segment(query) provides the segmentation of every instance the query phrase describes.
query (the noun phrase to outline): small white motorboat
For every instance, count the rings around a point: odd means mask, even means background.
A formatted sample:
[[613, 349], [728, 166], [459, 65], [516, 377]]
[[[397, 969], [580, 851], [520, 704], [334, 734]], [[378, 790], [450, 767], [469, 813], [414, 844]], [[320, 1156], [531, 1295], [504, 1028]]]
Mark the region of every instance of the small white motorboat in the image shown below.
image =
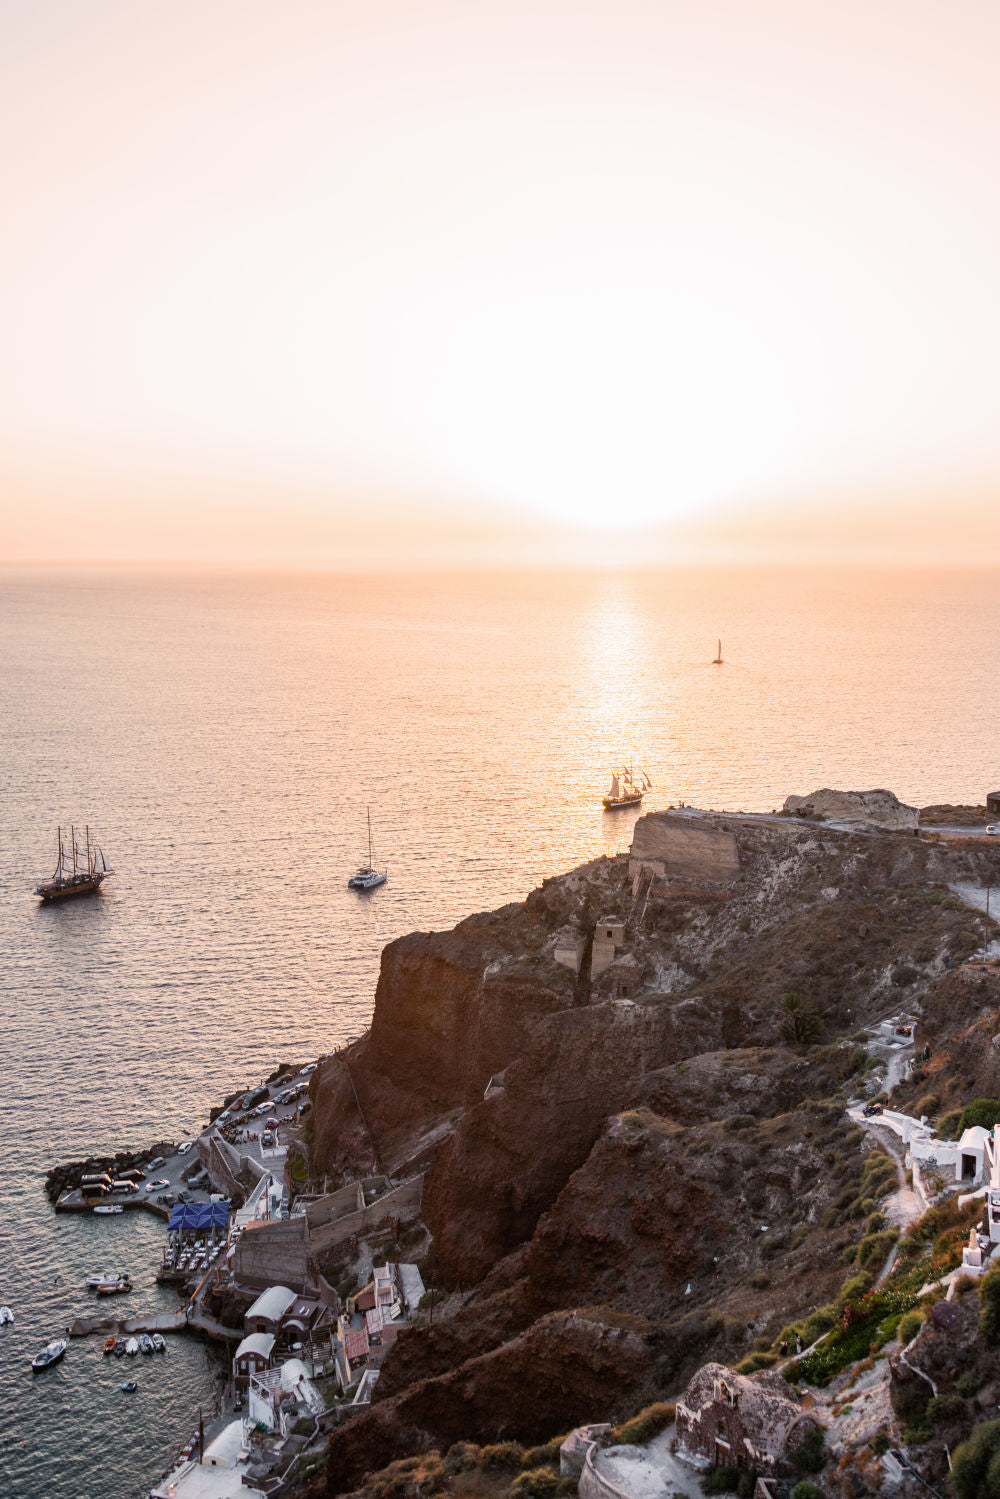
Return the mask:
[[120, 1388], [123, 1392], [130, 1393], [135, 1393], [138, 1387], [136, 1380], [131, 1380], [122, 1382], [121, 1381]]
[[0, 1307], [0, 1326], [13, 1323], [14, 1319], [11, 1309], [8, 1306], [4, 1305]]
[[96, 1290], [99, 1285], [115, 1282], [123, 1276], [123, 1272], [101, 1272], [88, 1275], [85, 1282], [86, 1288], [90, 1290]]
[[155, 1351], [152, 1339], [146, 1332], [140, 1333], [139, 1342], [140, 1350], [143, 1355], [152, 1355]]
[[54, 1340], [48, 1344], [43, 1351], [35, 1356], [31, 1361], [32, 1370], [37, 1371], [47, 1368], [62, 1359], [67, 1347], [67, 1340]]
[[133, 1336], [126, 1341], [125, 1351], [126, 1355], [131, 1356], [139, 1355], [139, 1343], [137, 1337]]
[[116, 1277], [99, 1282], [95, 1288], [98, 1296], [107, 1296], [117, 1294], [126, 1294], [132, 1291], [132, 1281], [126, 1274], [121, 1274]]
[[93, 1211], [94, 1215], [119, 1215], [124, 1213], [124, 1207], [120, 1204], [105, 1205], [94, 1206]]
[[153, 1334], [151, 1340], [155, 1352], [162, 1352], [166, 1351], [166, 1342], [161, 1333], [157, 1332]]

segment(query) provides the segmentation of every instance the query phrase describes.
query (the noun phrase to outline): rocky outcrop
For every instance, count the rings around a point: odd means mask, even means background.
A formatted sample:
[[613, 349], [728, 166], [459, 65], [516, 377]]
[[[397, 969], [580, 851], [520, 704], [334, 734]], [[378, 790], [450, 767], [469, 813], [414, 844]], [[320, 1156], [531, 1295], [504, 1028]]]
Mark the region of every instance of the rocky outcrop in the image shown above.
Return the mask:
[[727, 885], [739, 877], [740, 864], [736, 838], [732, 827], [703, 815], [695, 816], [681, 813], [654, 813], [641, 817], [636, 823], [629, 858], [629, 873], [632, 878], [645, 870], [663, 879], [698, 884]]
[[627, 1409], [631, 1395], [647, 1381], [655, 1358], [655, 1341], [623, 1319], [592, 1312], [567, 1313], [538, 1321], [528, 1332], [440, 1377], [420, 1381], [392, 1399], [373, 1403], [369, 1410], [333, 1435], [328, 1466], [329, 1494], [348, 1493], [365, 1474], [405, 1454], [446, 1448], [460, 1439], [489, 1443], [514, 1437], [529, 1444], [562, 1432], [601, 1411]]
[[790, 796], [785, 800], [783, 811], [790, 816], [811, 817], [845, 825], [867, 826], [896, 831], [911, 831], [917, 829], [919, 817], [918, 809], [905, 805], [890, 791], [881, 789], [862, 792], [842, 791], [822, 789], [805, 796]]

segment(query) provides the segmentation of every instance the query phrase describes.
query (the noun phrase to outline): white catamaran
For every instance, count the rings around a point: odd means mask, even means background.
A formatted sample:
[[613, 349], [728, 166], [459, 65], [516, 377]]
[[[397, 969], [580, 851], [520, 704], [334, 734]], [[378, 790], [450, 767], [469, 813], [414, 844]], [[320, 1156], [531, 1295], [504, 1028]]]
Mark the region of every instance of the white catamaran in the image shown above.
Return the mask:
[[603, 806], [608, 809], [639, 805], [652, 784], [647, 775], [641, 770], [633, 771], [632, 765], [626, 765], [613, 773], [609, 792], [603, 798]]
[[360, 890], [370, 890], [384, 883], [387, 878], [387, 868], [377, 868], [372, 840], [370, 806], [368, 812], [368, 851], [369, 855], [367, 864], [362, 864], [348, 880], [348, 888]]
[[85, 847], [81, 847], [75, 832], [75, 827], [71, 825], [68, 849], [60, 827], [57, 831], [58, 856], [56, 868], [52, 879], [37, 886], [35, 892], [45, 902], [96, 891], [107, 876], [113, 874], [98, 843], [90, 838], [89, 825], [85, 831]]

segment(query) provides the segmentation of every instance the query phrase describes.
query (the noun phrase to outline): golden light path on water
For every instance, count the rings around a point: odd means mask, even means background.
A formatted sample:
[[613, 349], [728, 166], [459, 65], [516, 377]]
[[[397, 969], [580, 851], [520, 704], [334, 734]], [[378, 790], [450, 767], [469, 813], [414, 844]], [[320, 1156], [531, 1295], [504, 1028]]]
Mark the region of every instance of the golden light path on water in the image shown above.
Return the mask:
[[[46, 1380], [27, 1378], [27, 1357], [85, 1307], [84, 1274], [121, 1265], [137, 1277], [136, 1307], [170, 1299], [152, 1285], [163, 1230], [153, 1220], [109, 1225], [54, 1217], [40, 1190], [48, 1166], [91, 1150], [139, 1144], [197, 1129], [214, 1102], [285, 1058], [310, 1059], [362, 1028], [370, 1017], [381, 946], [410, 930], [446, 928], [469, 913], [523, 897], [543, 876], [628, 844], [633, 816], [600, 810], [613, 765], [630, 756], [653, 778], [651, 801], [768, 809], [792, 791], [888, 785], [908, 801], [979, 800], [996, 785], [993, 643], [1000, 633], [1000, 592], [992, 575], [683, 573], [352, 578], [89, 573], [0, 577], [6, 667], [1, 686], [0, 984], [7, 1157], [0, 1229], [0, 1295], [18, 1319], [0, 1338], [0, 1490], [19, 1499], [94, 1499], [143, 1493], [217, 1398], [215, 1354], [180, 1338], [128, 1407], [95, 1350], [76, 1345]], [[55, 825], [73, 821], [94, 824], [118, 873], [98, 900], [41, 910], [30, 892], [54, 861]], [[364, 848], [367, 803], [390, 881], [367, 899], [346, 891], [346, 877]], [[710, 665], [721, 635], [726, 665]]]

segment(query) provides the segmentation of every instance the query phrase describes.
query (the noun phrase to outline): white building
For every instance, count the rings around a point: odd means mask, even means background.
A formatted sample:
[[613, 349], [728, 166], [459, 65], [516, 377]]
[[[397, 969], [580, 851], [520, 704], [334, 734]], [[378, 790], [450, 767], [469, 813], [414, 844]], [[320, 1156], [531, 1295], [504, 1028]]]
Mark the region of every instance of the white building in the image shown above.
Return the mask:
[[263, 1491], [243, 1483], [251, 1455], [244, 1444], [243, 1422], [235, 1419], [206, 1448], [203, 1461], [186, 1460], [176, 1467], [150, 1491], [150, 1499], [256, 1499], [263, 1499]]
[[264, 1370], [249, 1377], [248, 1417], [252, 1424], [259, 1424], [283, 1438], [287, 1436], [298, 1419], [305, 1414], [320, 1415], [325, 1408], [323, 1398], [310, 1378], [305, 1364], [300, 1359], [294, 1358], [286, 1361], [280, 1368]]
[[232, 1369], [234, 1382], [238, 1388], [245, 1385], [251, 1375], [261, 1372], [270, 1367], [275, 1340], [274, 1333], [253, 1333], [244, 1338], [237, 1348], [233, 1358]]
[[297, 1293], [289, 1288], [279, 1285], [270, 1287], [261, 1294], [245, 1314], [244, 1325], [248, 1333], [264, 1332], [277, 1333], [284, 1318], [297, 1299]]

